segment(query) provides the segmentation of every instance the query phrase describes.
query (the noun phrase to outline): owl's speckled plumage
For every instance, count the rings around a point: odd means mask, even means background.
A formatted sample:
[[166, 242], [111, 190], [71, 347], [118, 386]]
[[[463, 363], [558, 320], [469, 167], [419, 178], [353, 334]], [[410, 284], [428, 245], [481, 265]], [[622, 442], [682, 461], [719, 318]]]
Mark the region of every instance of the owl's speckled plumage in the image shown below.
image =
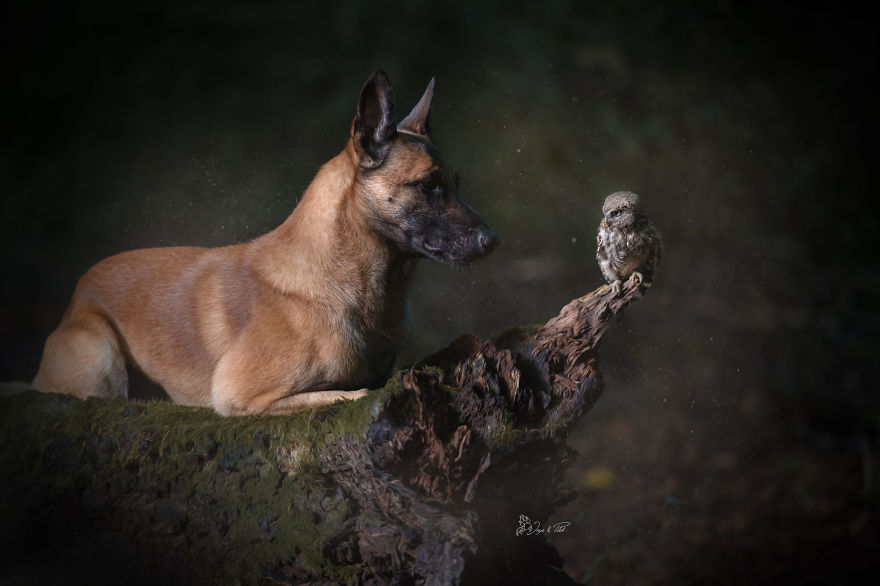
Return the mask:
[[596, 258], [603, 275], [610, 284], [615, 294], [620, 291], [622, 280], [629, 278], [640, 284], [650, 285], [661, 256], [662, 246], [659, 232], [644, 210], [637, 194], [627, 191], [614, 192], [606, 198], [603, 207], [604, 216], [598, 228]]

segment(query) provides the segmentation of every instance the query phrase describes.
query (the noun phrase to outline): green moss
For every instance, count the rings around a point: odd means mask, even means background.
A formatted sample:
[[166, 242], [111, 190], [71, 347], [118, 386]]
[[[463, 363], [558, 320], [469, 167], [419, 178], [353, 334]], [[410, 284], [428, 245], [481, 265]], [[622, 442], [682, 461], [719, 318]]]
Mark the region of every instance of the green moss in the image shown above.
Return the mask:
[[[0, 399], [0, 481], [9, 497], [0, 510], [11, 536], [27, 528], [37, 510], [50, 522], [64, 502], [84, 500], [90, 502], [108, 500], [115, 508], [112, 521], [127, 531], [157, 533], [170, 545], [179, 539], [181, 547], [206, 549], [205, 566], [191, 571], [208, 580], [237, 577], [247, 584], [262, 581], [266, 569], [294, 561], [311, 572], [342, 582], [356, 581], [360, 566], [335, 566], [327, 560], [326, 548], [349, 529], [350, 505], [338, 489], [327, 486], [317, 461], [320, 451], [344, 436], [360, 437], [394, 397], [405, 391], [397, 373], [386, 386], [357, 401], [344, 402], [290, 415], [267, 417], [220, 417], [211, 410], [158, 402], [93, 399], [82, 401], [70, 397], [30, 392]], [[181, 528], [194, 524], [205, 536], [200, 545], [186, 544]], [[217, 551], [234, 544], [233, 554], [217, 556]], [[179, 511], [168, 503], [184, 503]], [[92, 511], [93, 515], [112, 515], [105, 511]]]

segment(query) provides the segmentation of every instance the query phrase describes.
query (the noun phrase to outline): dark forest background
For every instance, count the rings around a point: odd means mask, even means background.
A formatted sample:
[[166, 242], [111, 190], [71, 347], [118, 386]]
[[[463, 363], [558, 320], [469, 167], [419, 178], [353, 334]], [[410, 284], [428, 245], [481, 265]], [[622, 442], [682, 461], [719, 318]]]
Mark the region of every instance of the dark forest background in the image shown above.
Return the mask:
[[870, 18], [854, 10], [782, 2], [749, 9], [732, 2], [439, 2], [134, 2], [6, 3], [2, 8], [3, 116], [0, 194], [2, 201], [0, 380], [29, 380], [35, 375], [43, 342], [59, 321], [78, 277], [99, 259], [127, 249], [165, 245], [220, 245], [248, 240], [282, 223], [320, 165], [343, 148], [361, 85], [373, 69], [384, 68], [393, 80], [401, 117], [437, 75], [432, 139], [461, 174], [462, 197], [482, 214], [504, 241], [493, 256], [467, 269], [422, 262], [413, 285], [414, 330], [399, 363], [425, 356], [463, 332], [486, 336], [511, 324], [543, 322], [569, 300], [602, 284], [594, 258], [595, 234], [604, 195], [623, 188], [640, 193], [665, 237], [665, 256], [650, 294], [633, 306], [602, 351], [607, 393], [568, 440], [580, 454], [570, 480], [581, 496], [546, 522], [571, 521], [570, 530], [550, 538], [566, 557], [566, 569], [576, 580], [598, 584], [856, 584], [874, 574], [880, 539], [878, 520], [878, 306], [877, 218], [872, 208], [877, 161], [877, 35]]

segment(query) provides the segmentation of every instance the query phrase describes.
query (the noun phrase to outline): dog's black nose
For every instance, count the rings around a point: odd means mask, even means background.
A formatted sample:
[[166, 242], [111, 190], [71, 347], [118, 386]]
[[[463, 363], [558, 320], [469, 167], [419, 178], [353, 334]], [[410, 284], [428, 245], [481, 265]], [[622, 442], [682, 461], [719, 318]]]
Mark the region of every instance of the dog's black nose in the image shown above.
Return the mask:
[[487, 230], [480, 233], [478, 237], [478, 242], [481, 248], [485, 252], [489, 252], [495, 249], [500, 243], [500, 238], [492, 230]]

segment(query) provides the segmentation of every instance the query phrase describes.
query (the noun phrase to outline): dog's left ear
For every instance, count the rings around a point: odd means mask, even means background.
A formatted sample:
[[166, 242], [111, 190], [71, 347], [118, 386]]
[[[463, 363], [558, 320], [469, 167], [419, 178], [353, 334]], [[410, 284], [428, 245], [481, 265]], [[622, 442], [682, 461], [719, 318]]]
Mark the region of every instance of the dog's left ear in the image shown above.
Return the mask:
[[357, 113], [352, 126], [352, 136], [355, 149], [363, 166], [370, 168], [379, 166], [387, 155], [395, 132], [394, 117], [394, 97], [390, 79], [384, 71], [378, 70], [370, 76], [362, 89], [358, 103]]
[[426, 136], [428, 132], [431, 107], [435, 82], [435, 78], [432, 78], [429, 83], [425, 92], [420, 100], [407, 117], [398, 124], [397, 129], [399, 131]]

